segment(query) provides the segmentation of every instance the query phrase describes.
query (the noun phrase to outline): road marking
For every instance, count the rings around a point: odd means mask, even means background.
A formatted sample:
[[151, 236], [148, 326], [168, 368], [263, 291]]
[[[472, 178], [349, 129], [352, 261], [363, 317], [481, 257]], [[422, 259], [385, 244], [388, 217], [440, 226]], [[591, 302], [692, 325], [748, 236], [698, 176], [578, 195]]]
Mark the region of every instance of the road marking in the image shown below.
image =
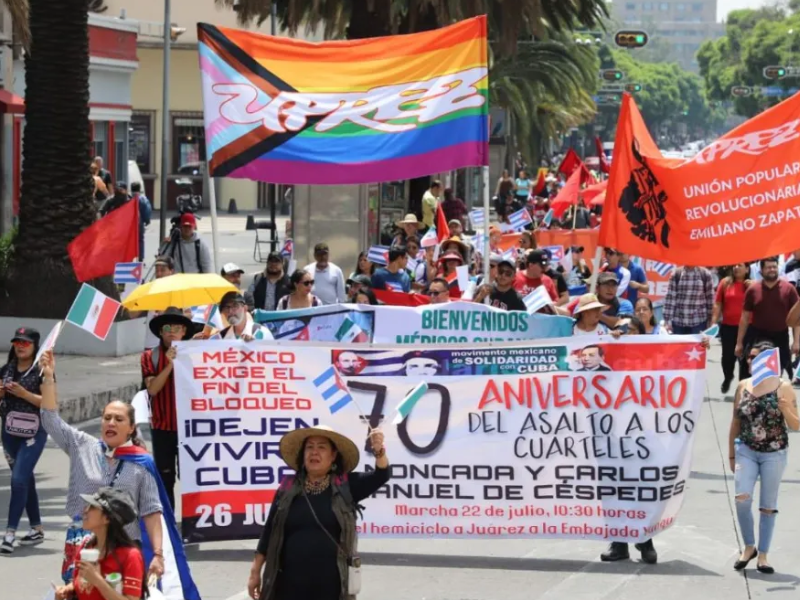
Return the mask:
[[247, 594], [247, 590], [226, 598], [225, 600], [249, 600], [249, 598]]

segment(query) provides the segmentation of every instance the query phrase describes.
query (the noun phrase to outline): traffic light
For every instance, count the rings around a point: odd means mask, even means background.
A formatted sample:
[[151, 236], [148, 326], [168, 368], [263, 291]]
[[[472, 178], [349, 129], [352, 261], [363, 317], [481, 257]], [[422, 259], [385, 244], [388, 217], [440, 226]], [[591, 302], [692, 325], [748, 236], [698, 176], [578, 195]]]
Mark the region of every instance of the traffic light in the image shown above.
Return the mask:
[[649, 38], [647, 32], [640, 30], [623, 30], [616, 33], [614, 39], [615, 43], [618, 47], [631, 49], [634, 48], [641, 48], [647, 45]]
[[643, 87], [639, 84], [633, 83], [630, 84], [626, 84], [625, 87], [625, 91], [631, 93], [636, 93], [641, 91]]
[[601, 76], [603, 80], [613, 82], [617, 82], [622, 80], [624, 76], [623, 72], [619, 70], [615, 69], [606, 69], [601, 72]]
[[751, 96], [753, 91], [751, 87], [745, 86], [734, 86], [731, 90], [732, 95], [738, 97], [746, 97]]
[[785, 67], [775, 66], [768, 66], [763, 69], [763, 76], [767, 79], [780, 79], [785, 77], [787, 73]]

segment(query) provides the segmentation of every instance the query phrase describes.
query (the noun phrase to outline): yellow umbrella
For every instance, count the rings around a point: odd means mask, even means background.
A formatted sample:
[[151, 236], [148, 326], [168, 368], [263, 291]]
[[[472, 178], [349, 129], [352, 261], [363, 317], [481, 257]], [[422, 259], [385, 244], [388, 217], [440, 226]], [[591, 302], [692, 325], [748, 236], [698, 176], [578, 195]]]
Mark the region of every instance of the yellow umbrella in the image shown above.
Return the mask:
[[238, 291], [236, 287], [219, 275], [213, 274], [177, 274], [154, 280], [136, 288], [122, 304], [127, 310], [135, 311], [164, 310], [169, 307], [186, 308], [213, 304], [217, 304], [226, 293], [232, 291]]

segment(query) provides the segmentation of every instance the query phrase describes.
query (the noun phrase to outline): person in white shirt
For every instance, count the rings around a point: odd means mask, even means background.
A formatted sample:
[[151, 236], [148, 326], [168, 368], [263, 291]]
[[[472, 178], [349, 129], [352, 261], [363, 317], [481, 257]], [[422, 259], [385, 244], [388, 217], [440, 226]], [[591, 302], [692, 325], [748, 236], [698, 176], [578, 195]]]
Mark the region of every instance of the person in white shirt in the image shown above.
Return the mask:
[[329, 246], [324, 243], [318, 243], [314, 249], [314, 257], [316, 262], [306, 266], [304, 270], [313, 278], [314, 282], [312, 293], [320, 299], [324, 305], [329, 305], [347, 302], [343, 271], [336, 265], [329, 261]]
[[575, 323], [573, 329], [573, 335], [578, 336], [584, 336], [588, 335], [595, 336], [603, 335], [609, 333], [608, 327], [602, 323], [600, 319], [603, 311], [606, 307], [604, 304], [600, 303], [596, 295], [591, 293], [588, 293], [581, 296], [574, 311]]
[[245, 341], [260, 340], [274, 340], [273, 336], [268, 329], [256, 323], [249, 317], [244, 296], [238, 292], [231, 291], [225, 294], [219, 304], [220, 312], [230, 325], [222, 330], [218, 334], [221, 339], [240, 339]]

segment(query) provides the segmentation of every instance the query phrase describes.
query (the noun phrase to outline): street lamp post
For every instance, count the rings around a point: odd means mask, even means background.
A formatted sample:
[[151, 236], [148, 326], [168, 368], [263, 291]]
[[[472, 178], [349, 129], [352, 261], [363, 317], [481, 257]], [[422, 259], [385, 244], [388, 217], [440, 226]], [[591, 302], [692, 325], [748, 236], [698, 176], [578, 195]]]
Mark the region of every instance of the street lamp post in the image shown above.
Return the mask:
[[164, 0], [163, 49], [163, 77], [162, 102], [161, 161], [160, 192], [160, 242], [166, 237], [167, 195], [167, 178], [169, 165], [170, 141], [171, 136], [169, 119], [170, 89], [169, 77], [170, 73], [171, 18], [171, 0]]

